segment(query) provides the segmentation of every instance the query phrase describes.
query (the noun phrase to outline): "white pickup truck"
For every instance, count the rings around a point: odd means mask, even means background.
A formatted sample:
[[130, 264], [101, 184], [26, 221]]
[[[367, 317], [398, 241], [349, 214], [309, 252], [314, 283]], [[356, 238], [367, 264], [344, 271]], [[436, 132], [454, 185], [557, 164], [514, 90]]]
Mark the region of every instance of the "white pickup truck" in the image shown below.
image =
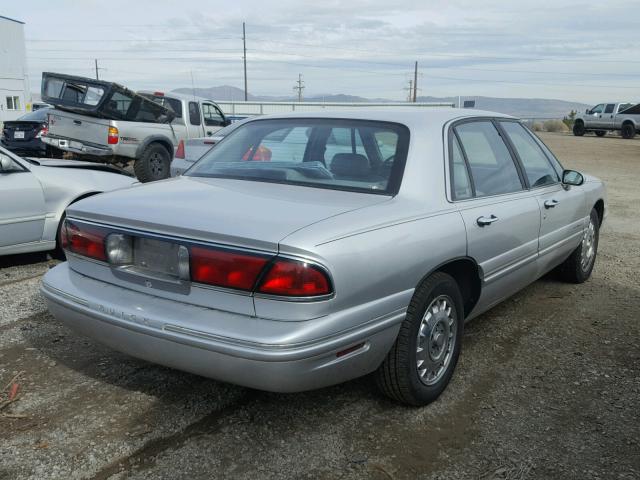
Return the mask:
[[608, 131], [620, 131], [623, 138], [628, 139], [633, 138], [640, 129], [640, 104], [625, 102], [611, 102], [598, 104], [584, 113], [576, 117], [573, 128], [574, 135], [582, 137], [585, 133], [593, 131], [599, 137], [605, 136]]
[[49, 113], [48, 130], [42, 141], [52, 146], [71, 153], [82, 159], [125, 164], [133, 160], [135, 174], [142, 183], [169, 177], [171, 160], [180, 140], [209, 136], [230, 123], [215, 102], [183, 94], [144, 91], [134, 92], [114, 83], [55, 73], [43, 73], [42, 88], [42, 99], [56, 108]]

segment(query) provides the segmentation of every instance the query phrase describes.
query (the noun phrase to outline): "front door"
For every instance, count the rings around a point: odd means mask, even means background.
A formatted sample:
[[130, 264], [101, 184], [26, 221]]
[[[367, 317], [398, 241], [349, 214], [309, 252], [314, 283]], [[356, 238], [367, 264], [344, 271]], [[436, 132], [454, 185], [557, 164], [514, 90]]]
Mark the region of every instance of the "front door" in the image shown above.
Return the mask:
[[202, 109], [204, 124], [204, 128], [206, 136], [211, 136], [225, 125], [225, 120], [224, 116], [217, 106], [211, 103], [203, 102], [202, 105]]
[[[471, 191], [471, 197], [459, 202], [458, 207], [467, 229], [468, 255], [479, 264], [483, 281], [483, 295], [476, 309], [483, 310], [495, 304], [535, 280], [537, 268], [536, 262], [540, 224], [540, 209], [534, 194], [526, 190], [522, 175], [499, 131], [491, 120], [475, 120], [461, 122], [454, 127], [453, 156], [458, 147], [464, 159], [466, 168], [456, 168], [456, 162], [453, 158], [454, 192], [464, 192], [463, 199], [468, 196], [466, 192]], [[464, 186], [468, 181], [470, 189]]]
[[581, 189], [562, 185], [559, 171], [554, 166], [555, 158], [550, 158], [531, 132], [517, 121], [502, 120], [498, 123], [505, 133], [505, 138], [510, 142], [513, 151], [525, 174], [525, 178], [531, 192], [535, 194], [541, 213], [541, 222], [539, 240], [539, 257], [540, 273], [544, 273], [565, 259], [579, 243], [583, 233], [584, 221], [582, 217], [584, 198]]
[[15, 160], [11, 158], [11, 168], [0, 171], [0, 253], [4, 247], [27, 243], [37, 242], [42, 239], [45, 217], [45, 206], [43, 193], [40, 183], [32, 173]]
[[603, 122], [602, 117], [605, 108], [605, 104], [599, 104], [592, 108], [589, 114], [585, 119], [586, 127], [592, 129], [597, 128], [601, 128]]

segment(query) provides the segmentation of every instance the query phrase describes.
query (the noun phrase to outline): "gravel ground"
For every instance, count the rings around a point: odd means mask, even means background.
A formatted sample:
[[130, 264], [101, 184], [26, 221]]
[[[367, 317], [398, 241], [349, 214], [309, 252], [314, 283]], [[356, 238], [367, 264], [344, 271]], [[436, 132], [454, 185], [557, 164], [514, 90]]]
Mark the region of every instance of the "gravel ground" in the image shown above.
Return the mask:
[[567, 285], [549, 275], [467, 325], [462, 356], [451, 385], [436, 403], [421, 409], [401, 407], [380, 396], [367, 378], [313, 392], [283, 395], [258, 392], [159, 367], [113, 352], [62, 327], [46, 311], [37, 291], [40, 276], [55, 262], [40, 254], [0, 258], [0, 390], [19, 372], [20, 397], [0, 415], [0, 479], [162, 479], [167, 478], [312, 479], [636, 479], [640, 478], [640, 287], [638, 283], [640, 264], [640, 141], [543, 133], [544, 139], [566, 166], [598, 175], [608, 183], [610, 214], [601, 233], [600, 251], [592, 279], [583, 285]]

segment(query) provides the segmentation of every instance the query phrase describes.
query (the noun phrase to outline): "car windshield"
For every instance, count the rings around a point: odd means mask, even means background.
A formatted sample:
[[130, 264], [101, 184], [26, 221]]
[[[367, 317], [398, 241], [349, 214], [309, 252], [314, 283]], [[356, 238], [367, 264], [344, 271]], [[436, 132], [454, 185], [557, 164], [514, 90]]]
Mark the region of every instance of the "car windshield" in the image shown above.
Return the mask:
[[31, 112], [30, 112], [18, 118], [19, 121], [30, 121], [45, 122], [50, 109], [48, 108], [44, 108]]
[[324, 188], [393, 195], [398, 191], [408, 150], [409, 132], [405, 126], [384, 122], [359, 120], [287, 118], [250, 121], [237, 128], [217, 146], [211, 150], [187, 172], [186, 176], [226, 178], [310, 186]]

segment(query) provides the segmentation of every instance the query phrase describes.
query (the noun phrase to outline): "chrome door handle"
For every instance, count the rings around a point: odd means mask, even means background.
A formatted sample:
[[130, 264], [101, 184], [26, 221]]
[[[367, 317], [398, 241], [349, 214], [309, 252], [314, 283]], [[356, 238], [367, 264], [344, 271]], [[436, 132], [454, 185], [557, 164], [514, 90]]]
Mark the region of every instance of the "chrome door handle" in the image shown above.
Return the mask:
[[492, 223], [497, 221], [498, 219], [499, 218], [494, 215], [492, 215], [489, 217], [482, 216], [477, 219], [477, 224], [482, 227], [484, 226], [491, 225]]
[[544, 202], [544, 207], [547, 209], [553, 208], [560, 203], [558, 201], [554, 199], [551, 199]]

